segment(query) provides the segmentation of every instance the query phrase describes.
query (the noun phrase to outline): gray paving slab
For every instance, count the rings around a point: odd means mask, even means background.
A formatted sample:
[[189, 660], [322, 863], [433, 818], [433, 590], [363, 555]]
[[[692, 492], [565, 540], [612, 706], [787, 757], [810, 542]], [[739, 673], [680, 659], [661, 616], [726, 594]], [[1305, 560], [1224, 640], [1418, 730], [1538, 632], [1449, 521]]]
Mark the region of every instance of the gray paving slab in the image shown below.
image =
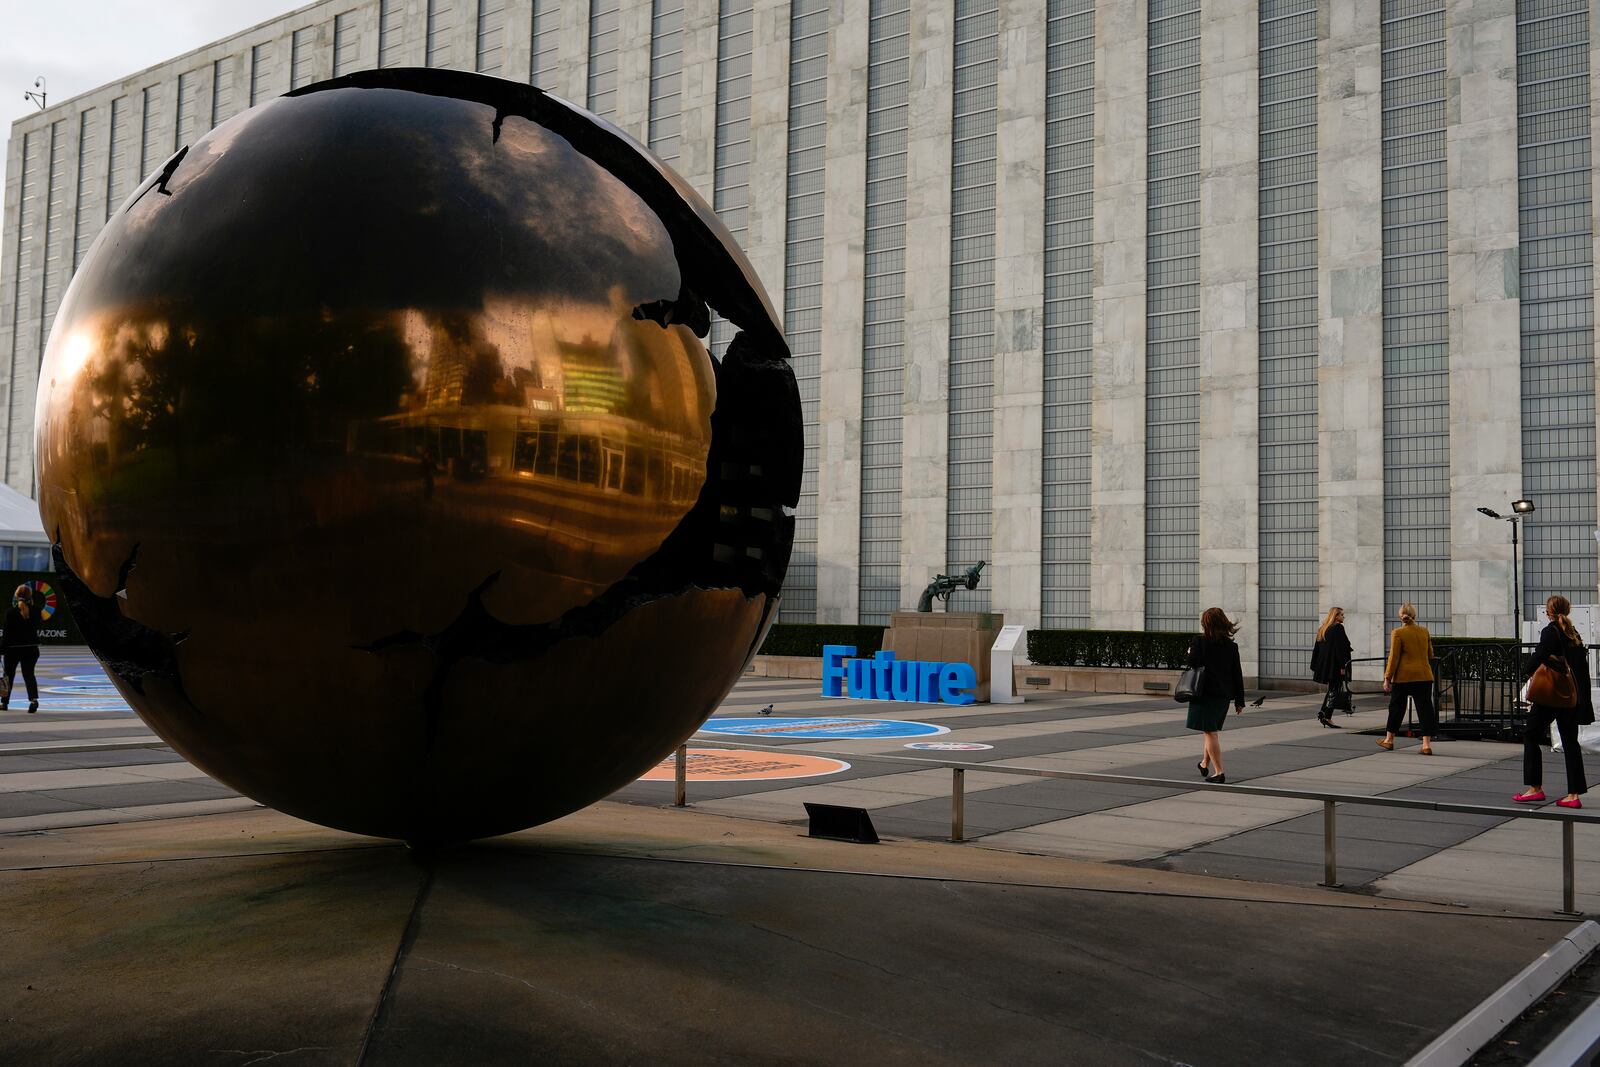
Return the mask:
[[[1337, 831], [1340, 848], [1346, 840], [1389, 841], [1445, 848], [1461, 843], [1504, 821], [1492, 816], [1466, 816], [1447, 821], [1436, 812], [1404, 813], [1389, 811], [1381, 815], [1359, 816], [1355, 806], [1344, 806], [1337, 814]], [[1273, 830], [1310, 835], [1321, 841], [1323, 833], [1323, 815], [1319, 812], [1273, 825]]]
[[115, 808], [213, 799], [238, 795], [226, 787], [208, 779], [173, 781], [153, 779], [147, 784], [87, 786], [39, 792], [34, 794], [93, 807]]
[[[1155, 869], [1184, 872], [1245, 881], [1262, 881], [1283, 884], [1313, 885], [1319, 883], [1323, 875], [1319, 848], [1313, 860], [1301, 861], [1222, 854], [1203, 847], [1132, 865]], [[1337, 868], [1341, 884], [1347, 888], [1366, 887], [1391, 872], [1341, 865]], [[1373, 959], [1392, 960], [1392, 946]]]
[[68, 811], [92, 810], [96, 805], [89, 802], [54, 796], [31, 793], [0, 793], [0, 819], [17, 818]]
[[166, 748], [139, 748], [90, 751], [65, 751], [57, 753], [39, 753], [32, 756], [48, 765], [37, 769], [88, 768], [149, 765], [185, 762], [182, 756]]

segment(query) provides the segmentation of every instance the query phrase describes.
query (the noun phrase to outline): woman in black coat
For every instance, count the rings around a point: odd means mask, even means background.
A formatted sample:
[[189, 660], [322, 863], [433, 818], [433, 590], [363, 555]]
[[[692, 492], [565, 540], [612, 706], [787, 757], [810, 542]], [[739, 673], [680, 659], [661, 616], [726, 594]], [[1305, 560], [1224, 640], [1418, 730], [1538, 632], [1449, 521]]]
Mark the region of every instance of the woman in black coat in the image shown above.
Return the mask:
[[1203, 668], [1202, 689], [1189, 704], [1186, 727], [1203, 733], [1203, 755], [1197, 766], [1206, 781], [1221, 784], [1225, 782], [1220, 743], [1220, 732], [1227, 716], [1228, 704], [1233, 703], [1236, 713], [1242, 712], [1244, 701], [1243, 677], [1238, 647], [1232, 639], [1237, 628], [1219, 607], [1207, 608], [1201, 618], [1202, 632], [1193, 639], [1188, 650], [1188, 666]]
[[1313, 680], [1327, 685], [1327, 692], [1318, 714], [1318, 720], [1324, 727], [1339, 728], [1337, 724], [1331, 721], [1332, 696], [1348, 684], [1353, 656], [1353, 649], [1343, 626], [1344, 610], [1340, 607], [1332, 607], [1318, 631], [1312, 657]]
[[35, 665], [39, 657], [39, 639], [37, 631], [37, 614], [33, 605], [33, 588], [26, 583], [16, 587], [11, 605], [4, 618], [3, 631], [0, 635], [0, 656], [3, 660], [5, 680], [3, 694], [0, 694], [0, 710], [8, 709], [17, 667], [21, 667], [29, 698], [28, 713], [36, 713], [38, 706], [38, 691], [35, 673]]
[[1524, 665], [1523, 678], [1529, 677], [1551, 658], [1565, 661], [1576, 688], [1576, 705], [1568, 709], [1533, 703], [1524, 730], [1524, 772], [1525, 790], [1514, 797], [1516, 802], [1535, 803], [1547, 799], [1542, 787], [1542, 759], [1540, 740], [1553, 721], [1561, 739], [1569, 792], [1557, 804], [1564, 807], [1582, 808], [1580, 796], [1588, 790], [1578, 735], [1578, 726], [1595, 722], [1586, 649], [1569, 617], [1570, 601], [1556, 594], [1547, 600], [1545, 612], [1550, 621], [1542, 630], [1537, 648]]

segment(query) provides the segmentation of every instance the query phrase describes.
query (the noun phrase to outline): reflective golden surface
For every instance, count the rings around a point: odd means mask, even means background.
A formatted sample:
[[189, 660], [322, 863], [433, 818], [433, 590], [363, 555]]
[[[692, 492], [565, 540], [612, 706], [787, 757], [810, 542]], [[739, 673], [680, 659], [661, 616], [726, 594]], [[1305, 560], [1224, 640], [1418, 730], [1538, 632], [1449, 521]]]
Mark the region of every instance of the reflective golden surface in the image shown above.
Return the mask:
[[[57, 315], [40, 381], [36, 428], [41, 508], [76, 617], [133, 707], [186, 757], [232, 787], [292, 814], [344, 829], [417, 840], [501, 833], [565, 814], [634, 779], [689, 735], [724, 696], [771, 616], [789, 552], [801, 454], [799, 404], [779, 326], [747, 262], [701, 200], [632, 141], [597, 119], [524, 85], [443, 71], [381, 71], [320, 84], [245, 112], [179, 153], [114, 215], [80, 267]], [[712, 309], [742, 331], [720, 364], [701, 341]]]

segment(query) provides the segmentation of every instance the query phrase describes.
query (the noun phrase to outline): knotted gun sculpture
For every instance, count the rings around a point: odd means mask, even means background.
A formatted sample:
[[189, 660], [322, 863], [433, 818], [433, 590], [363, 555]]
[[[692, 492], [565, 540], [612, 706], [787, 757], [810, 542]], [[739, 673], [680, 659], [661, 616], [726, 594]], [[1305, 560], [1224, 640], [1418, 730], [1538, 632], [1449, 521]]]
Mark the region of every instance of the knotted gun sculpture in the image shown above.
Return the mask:
[[921, 612], [932, 612], [932, 600], [936, 597], [947, 602], [950, 593], [958, 589], [974, 590], [978, 587], [982, 570], [987, 561], [980, 561], [975, 565], [970, 567], [960, 575], [936, 575], [920, 595], [916, 611]]

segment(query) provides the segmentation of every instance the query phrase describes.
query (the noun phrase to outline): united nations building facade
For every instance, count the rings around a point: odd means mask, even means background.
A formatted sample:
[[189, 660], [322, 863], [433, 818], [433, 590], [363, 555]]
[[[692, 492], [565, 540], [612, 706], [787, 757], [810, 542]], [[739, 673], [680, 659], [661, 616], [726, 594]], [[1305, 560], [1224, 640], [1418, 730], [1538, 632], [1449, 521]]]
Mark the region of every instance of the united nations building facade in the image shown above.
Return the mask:
[[648, 145], [701, 191], [747, 250], [785, 322], [807, 422], [806, 472], [782, 617], [789, 621], [886, 623], [936, 573], [988, 560], [983, 588], [953, 595], [951, 609], [1000, 611], [1027, 626], [1189, 630], [1210, 604], [1241, 618], [1246, 674], [1303, 677], [1313, 630], [1330, 604], [1345, 607], [1358, 655], [1381, 655], [1389, 618], [1407, 600], [1436, 634], [1510, 634], [1512, 555], [1508, 526], [1478, 513], [1526, 497], [1538, 509], [1521, 524], [1524, 616], [1554, 591], [1591, 604], [1597, 586], [1591, 65], [1598, 34], [1588, 0], [399, 0], [325, 0], [15, 122], [6, 157], [0, 299], [5, 481], [33, 492], [32, 423], [38, 366], [61, 294], [108, 215], [177, 150], [246, 108], [300, 86], [370, 67], [445, 66], [530, 82], [591, 109]]

